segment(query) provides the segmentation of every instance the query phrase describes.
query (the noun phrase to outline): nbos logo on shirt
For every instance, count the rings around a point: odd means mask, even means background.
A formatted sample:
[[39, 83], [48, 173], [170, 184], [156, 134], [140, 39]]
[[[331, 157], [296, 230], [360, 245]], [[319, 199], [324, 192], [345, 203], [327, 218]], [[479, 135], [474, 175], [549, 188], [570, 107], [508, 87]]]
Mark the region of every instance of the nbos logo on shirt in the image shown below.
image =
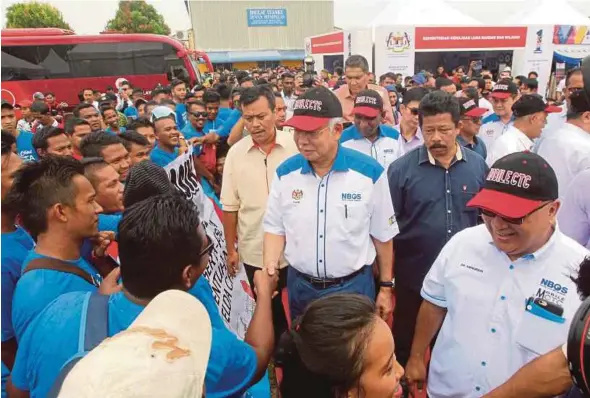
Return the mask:
[[342, 193], [341, 197], [342, 199], [342, 201], [358, 201], [362, 200], [362, 196], [361, 193]]

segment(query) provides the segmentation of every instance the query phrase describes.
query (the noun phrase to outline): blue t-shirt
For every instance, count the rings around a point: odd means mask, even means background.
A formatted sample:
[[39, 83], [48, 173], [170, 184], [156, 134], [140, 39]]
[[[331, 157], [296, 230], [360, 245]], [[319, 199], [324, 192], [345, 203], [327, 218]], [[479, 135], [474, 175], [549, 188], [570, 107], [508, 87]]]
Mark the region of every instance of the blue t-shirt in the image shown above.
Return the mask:
[[207, 119], [203, 128], [203, 130], [206, 134], [212, 130], [216, 130], [219, 135], [218, 131], [222, 128], [225, 121], [224, 119], [221, 119], [219, 115], [218, 115], [216, 119], [212, 121], [208, 119]]
[[230, 108], [220, 107], [218, 113], [218, 117], [221, 119], [225, 121], [229, 116], [232, 112], [234, 110]]
[[109, 231], [115, 232], [116, 237], [118, 234], [118, 226], [122, 218], [122, 213], [103, 214], [102, 213], [98, 215], [98, 232]]
[[133, 119], [137, 119], [138, 117], [138, 113], [137, 108], [133, 106], [129, 106], [123, 112], [126, 117], [129, 117]]
[[150, 160], [157, 165], [161, 167], [164, 167], [177, 158], [179, 153], [177, 148], [175, 148], [173, 153], [170, 153], [163, 150], [156, 144], [156, 145], [153, 149], [150, 154]]
[[20, 131], [16, 140], [17, 155], [25, 162], [38, 160], [37, 154], [32, 144], [33, 134], [30, 132]]
[[[22, 275], [17, 283], [13, 299], [12, 321], [16, 338], [19, 342], [28, 327], [35, 317], [42, 312], [47, 305], [62, 294], [77, 291], [96, 291], [96, 287], [78, 276], [63, 272], [39, 269], [28, 272]], [[69, 262], [77, 266], [88, 273], [99, 281], [101, 280], [101, 276], [94, 267], [89, 264], [84, 258], [80, 257], [79, 259]], [[23, 263], [22, 267], [23, 271], [31, 260], [38, 258], [47, 257], [34, 252], [36, 250], [31, 250]]]
[[[21, 340], [12, 374], [12, 383], [20, 390], [29, 391], [32, 398], [46, 396], [64, 364], [78, 352], [79, 329], [81, 324], [83, 304], [88, 293], [76, 292], [63, 295], [56, 300], [34, 321]], [[205, 386], [208, 398], [232, 397], [246, 389], [256, 372], [257, 358], [253, 348], [238, 339], [225, 325], [219, 326], [212, 322], [212, 346], [205, 381]], [[128, 328], [144, 308], [130, 301], [122, 291], [111, 296], [109, 300], [108, 331], [109, 337]], [[214, 315], [209, 307], [205, 305], [213, 321]], [[194, 295], [194, 288], [189, 292]], [[196, 294], [196, 299], [202, 299]]]
[[1, 234], [1, 326], [2, 342], [8, 341], [15, 336], [12, 324], [12, 304], [14, 291], [21, 274], [23, 263], [34, 246], [34, 241], [24, 229], [18, 227], [14, 232]]
[[2, 362], [1, 365], [1, 396], [2, 398], [6, 398], [8, 396], [6, 390], [6, 383], [10, 374], [10, 372], [7, 366]]
[[217, 132], [217, 134], [221, 137], [228, 137], [231, 132], [231, 130], [239, 120], [241, 118], [242, 114], [239, 109], [234, 109], [229, 115], [221, 127]]
[[181, 131], [184, 136], [187, 140], [192, 138], [205, 136], [204, 135], [206, 134], [204, 130], [200, 131], [201, 132], [197, 131], [193, 126], [192, 123], [187, 123], [183, 129]]
[[[112, 135], [118, 135], [118, 133], [117, 133], [111, 129], [110, 125], [109, 127], [105, 129], [105, 133], [106, 132]], [[126, 127], [119, 126], [119, 133], [124, 133], [126, 131]]]
[[176, 115], [177, 129], [182, 130], [187, 122], [187, 117], [186, 112], [187, 112], [185, 104], [181, 103], [177, 103], [176, 106]]

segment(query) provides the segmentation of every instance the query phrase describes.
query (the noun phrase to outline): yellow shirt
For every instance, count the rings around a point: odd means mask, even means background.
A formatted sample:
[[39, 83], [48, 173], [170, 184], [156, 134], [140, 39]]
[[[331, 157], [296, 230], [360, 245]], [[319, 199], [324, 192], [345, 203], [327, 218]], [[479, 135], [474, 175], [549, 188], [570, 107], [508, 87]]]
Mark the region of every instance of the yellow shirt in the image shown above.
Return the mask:
[[[354, 122], [354, 116], [352, 113], [354, 106], [355, 97], [350, 92], [348, 85], [343, 85], [333, 92], [338, 98], [342, 106], [343, 116], [346, 122]], [[377, 85], [372, 84], [368, 84], [367, 88], [376, 91], [381, 94], [383, 101], [383, 110], [385, 111], [385, 115], [383, 123], [391, 125], [395, 125], [394, 120], [393, 113], [387, 90]]]
[[[224, 211], [233, 212], [238, 212], [238, 252], [243, 263], [258, 267], [263, 267], [263, 232], [262, 223], [272, 180], [275, 176], [277, 167], [284, 161], [298, 152], [292, 133], [276, 130], [276, 143], [269, 154], [265, 154], [253, 141], [251, 136], [244, 137], [230, 148], [225, 161], [220, 201]], [[287, 263], [283, 257], [280, 263], [280, 268], [286, 267]]]

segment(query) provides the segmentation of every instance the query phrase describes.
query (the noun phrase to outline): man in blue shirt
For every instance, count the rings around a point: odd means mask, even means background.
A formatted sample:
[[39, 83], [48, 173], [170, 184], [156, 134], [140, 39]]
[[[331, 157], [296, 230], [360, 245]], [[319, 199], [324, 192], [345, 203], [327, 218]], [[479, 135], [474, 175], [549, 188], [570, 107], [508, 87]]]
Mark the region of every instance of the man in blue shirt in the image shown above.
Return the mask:
[[187, 141], [197, 137], [202, 137], [207, 134], [204, 129], [208, 114], [206, 110], [206, 106], [205, 103], [199, 100], [197, 100], [187, 104], [187, 110], [188, 122], [182, 130], [182, 133]]
[[221, 98], [218, 92], [214, 90], [210, 89], [205, 92], [203, 99], [205, 103], [206, 107], [207, 114], [208, 112], [207, 120], [204, 127], [204, 131], [208, 133], [209, 131], [214, 130], [216, 131], [222, 127], [224, 121], [219, 115], [219, 111]]
[[176, 120], [179, 131], [185, 126], [187, 118], [186, 111], [186, 107], [184, 103], [187, 93], [186, 83], [183, 80], [176, 79], [171, 82], [170, 89], [171, 87], [172, 100], [176, 105]]
[[404, 367], [409, 358], [416, 320], [422, 300], [420, 292], [424, 278], [442, 248], [454, 234], [479, 222], [477, 210], [466, 208], [466, 204], [483, 186], [488, 169], [483, 158], [472, 151], [463, 148], [456, 143], [460, 120], [460, 106], [456, 98], [447, 92], [438, 91], [429, 94], [422, 99], [419, 107], [421, 128], [425, 142], [390, 165], [388, 172], [390, 191], [400, 232], [394, 237], [395, 255], [396, 301], [393, 332], [396, 337], [396, 357]]
[[108, 133], [115, 135], [118, 135], [126, 130], [125, 127], [120, 127], [119, 122], [119, 116], [117, 112], [114, 108], [106, 106], [101, 108], [101, 112], [104, 122], [107, 127], [105, 131]]
[[218, 114], [220, 119], [225, 121], [231, 113], [232, 109], [230, 103], [231, 94], [232, 88], [225, 83], [221, 83], [215, 87], [220, 96], [220, 105]]
[[47, 127], [37, 131], [34, 135], [32, 142], [37, 155], [41, 158], [48, 155], [63, 156], [72, 156], [73, 154], [72, 141], [63, 129], [55, 127]]
[[[21, 198], [16, 209], [22, 218], [22, 224], [37, 240], [36, 250], [30, 251], [22, 266], [23, 273], [16, 286], [13, 301], [12, 320], [17, 341], [21, 338], [29, 324], [49, 303], [62, 294], [73, 291], [95, 291], [101, 279], [100, 271], [81, 257], [80, 251], [84, 240], [98, 236], [98, 214], [103, 211], [96, 201], [96, 193], [91, 184], [85, 176], [82, 164], [72, 158], [48, 156], [39, 161], [25, 164], [16, 172], [12, 192]], [[39, 258], [57, 259], [73, 265], [86, 273], [95, 282], [92, 283], [75, 274], [49, 269], [37, 269], [27, 270], [28, 263]]]
[[21, 273], [21, 267], [25, 258], [30, 250], [34, 247], [34, 242], [25, 230], [17, 226], [15, 221], [16, 213], [13, 208], [12, 198], [7, 199], [12, 185], [14, 172], [22, 165], [23, 161], [12, 151], [12, 147], [15, 143], [15, 138], [9, 133], [3, 131], [1, 139], [1, 198], [2, 202], [1, 233], [1, 310], [2, 364], [6, 371], [2, 373], [2, 396], [4, 396], [4, 382], [14, 362], [17, 345], [12, 324], [12, 303], [14, 290]]
[[123, 183], [119, 181], [119, 176], [115, 169], [107, 163], [101, 158], [84, 159], [84, 172], [85, 176], [91, 183], [96, 193], [96, 202], [102, 207], [103, 211], [98, 217], [98, 227], [99, 231], [112, 231], [116, 234], [118, 230], [118, 224], [122, 216], [123, 206]]
[[16, 140], [16, 153], [25, 162], [36, 160], [38, 158], [32, 144], [33, 133], [17, 130], [17, 121], [13, 105], [2, 99], [1, 108], [1, 128], [12, 134]]
[[[206, 235], [198, 216], [198, 211], [191, 202], [177, 195], [157, 195], [137, 203], [126, 211], [120, 225], [119, 242], [119, 252], [121, 263], [121, 275], [125, 289], [111, 296], [108, 305], [108, 335], [112, 336], [128, 327], [152, 299], [164, 290], [177, 289], [193, 293], [193, 289], [206, 267], [214, 244]], [[211, 308], [204, 304], [212, 320], [212, 348], [205, 381], [207, 397], [237, 397], [264, 375], [272, 354], [274, 341], [271, 310], [271, 298], [277, 285], [277, 278], [258, 271], [255, 277], [257, 305], [244, 342], [240, 341], [230, 330], [214, 322]], [[45, 397], [66, 361], [77, 353], [83, 305], [87, 295], [81, 291], [61, 297], [50, 305], [29, 329], [23, 339], [18, 353], [9, 388], [16, 388], [21, 395], [27, 390], [31, 397]]]
[[461, 145], [479, 154], [485, 160], [487, 156], [487, 150], [483, 140], [477, 137], [477, 135], [481, 127], [483, 115], [487, 112], [487, 108], [479, 107], [475, 100], [465, 97], [460, 97], [458, 100], [460, 105], [461, 117], [459, 125], [459, 133], [457, 136], [457, 142]]
[[155, 128], [155, 133], [158, 140], [150, 155], [150, 160], [161, 167], [164, 167], [179, 156], [180, 133], [177, 127], [175, 113], [165, 106], [157, 106], [152, 112], [152, 122]]
[[122, 140], [117, 136], [106, 133], [102, 131], [96, 131], [86, 136], [82, 141], [80, 147], [81, 153], [83, 157], [101, 157], [119, 173], [120, 182], [124, 182], [131, 165], [129, 153], [126, 149]]

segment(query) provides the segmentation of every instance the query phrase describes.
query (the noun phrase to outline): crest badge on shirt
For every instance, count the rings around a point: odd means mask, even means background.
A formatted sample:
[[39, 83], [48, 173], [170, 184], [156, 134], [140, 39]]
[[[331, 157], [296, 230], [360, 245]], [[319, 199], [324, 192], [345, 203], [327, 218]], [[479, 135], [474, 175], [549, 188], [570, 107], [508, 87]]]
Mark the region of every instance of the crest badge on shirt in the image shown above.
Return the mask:
[[300, 189], [296, 189], [292, 191], [292, 198], [294, 202], [300, 202], [303, 197], [303, 191]]

